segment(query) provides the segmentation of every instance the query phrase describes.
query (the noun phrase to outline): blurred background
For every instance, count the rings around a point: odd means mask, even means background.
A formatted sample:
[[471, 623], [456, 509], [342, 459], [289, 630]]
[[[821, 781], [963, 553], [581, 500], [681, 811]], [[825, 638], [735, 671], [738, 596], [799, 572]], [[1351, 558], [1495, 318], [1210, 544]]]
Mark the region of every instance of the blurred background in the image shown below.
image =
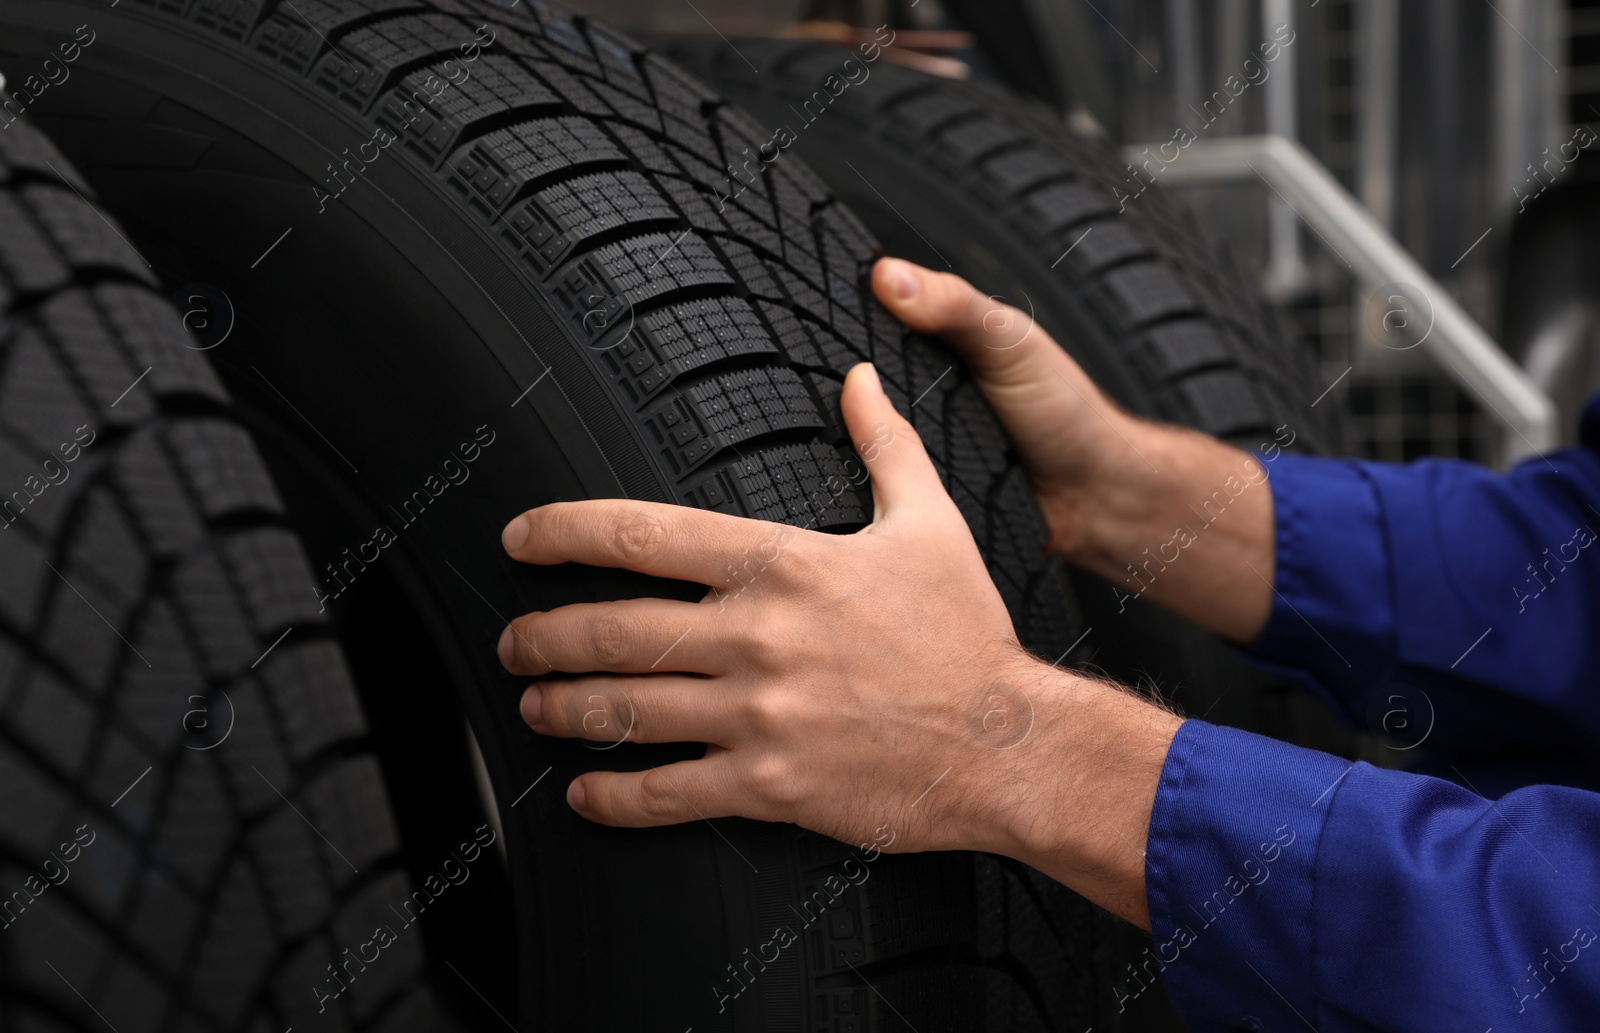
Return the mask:
[[[1092, 126], [1136, 152], [1165, 143], [1186, 126], [1208, 141], [1275, 134], [1299, 143], [1559, 407], [1558, 439], [1572, 439], [1576, 409], [1597, 380], [1595, 353], [1593, 146], [1600, 121], [1600, 0], [890, 0], [580, 0], [578, 6], [620, 25], [649, 32], [779, 35], [824, 31], [827, 23], [923, 28], [945, 74], [994, 78], [1044, 99], [1080, 126]], [[1290, 208], [1283, 191], [1247, 170], [1223, 183], [1185, 184], [1183, 175], [1156, 174], [1162, 186], [1180, 191], [1232, 250], [1260, 271], [1262, 289], [1289, 312], [1297, 329], [1314, 346], [1324, 377], [1349, 410], [1352, 452], [1397, 461], [1427, 455], [1463, 457], [1497, 465], [1530, 451], [1505, 406], [1461, 383], [1430, 348], [1393, 347], [1395, 323], [1426, 314], [1396, 314], [1395, 294], [1357, 276], [1346, 256]], [[1260, 47], [1293, 39], [1263, 68]], [[1226, 104], [1204, 104], [1226, 91]]]

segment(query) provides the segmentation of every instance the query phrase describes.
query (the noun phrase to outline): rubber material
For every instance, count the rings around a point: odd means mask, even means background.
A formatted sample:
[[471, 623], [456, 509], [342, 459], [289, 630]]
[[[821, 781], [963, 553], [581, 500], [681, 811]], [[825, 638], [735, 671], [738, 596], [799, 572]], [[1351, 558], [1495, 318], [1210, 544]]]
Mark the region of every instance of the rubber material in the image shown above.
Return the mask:
[[[536, 738], [515, 723], [516, 682], [495, 671], [492, 648], [507, 615], [578, 600], [687, 589], [599, 571], [521, 569], [499, 553], [497, 529], [515, 511], [552, 499], [613, 494], [667, 500], [837, 531], [860, 527], [871, 507], [837, 416], [837, 389], [848, 366], [869, 357], [922, 436], [975, 533], [1026, 644], [1055, 659], [1079, 633], [1060, 564], [1042, 558], [1043, 520], [996, 424], [946, 348], [908, 334], [862, 292], [874, 245], [862, 225], [797, 161], [718, 208], [731, 155], [762, 139], [756, 126], [676, 68], [615, 33], [531, 0], [508, 12], [478, 3], [123, 1], [120, 5], [0, 3], [4, 48], [46, 44], [91, 9], [103, 28], [65, 88], [44, 96], [37, 110], [169, 280], [216, 281], [242, 314], [238, 336], [208, 355], [265, 418], [300, 438], [278, 476], [307, 478], [293, 493], [315, 498], [319, 463], [383, 517], [476, 427], [491, 440], [467, 480], [401, 522], [383, 563], [410, 566], [408, 606], [438, 608], [439, 650], [459, 649], [457, 693], [482, 746], [507, 834], [519, 937], [517, 1000], [501, 1009], [529, 1028], [623, 1030], [644, 1028], [932, 1030], [1116, 1028], [1107, 970], [1121, 927], [1065, 890], [1009, 863], [962, 854], [877, 857], [861, 885], [830, 891], [851, 848], [786, 828], [728, 820], [632, 833], [577, 820], [560, 800], [566, 779], [594, 766], [642, 767], [687, 755], [694, 747], [592, 747]], [[330, 551], [326, 602], [345, 623], [372, 577]], [[747, 958], [792, 921], [799, 946], [762, 965]], [[375, 694], [403, 707], [419, 689], [400, 681]], [[801, 926], [794, 909], [827, 900], [826, 919]], [[315, 505], [298, 511], [304, 524], [326, 519]]]
[[1192, 427], [1254, 449], [1284, 426], [1294, 433], [1297, 450], [1335, 454], [1344, 446], [1341, 414], [1331, 406], [1310, 407], [1321, 393], [1308, 349], [1293, 340], [1280, 316], [1250, 285], [1251, 279], [1175, 197], [1153, 188], [1129, 200], [1128, 165], [1110, 143], [1078, 134], [1044, 105], [985, 82], [939, 79], [845, 47], [808, 41], [739, 39], [733, 48], [715, 37], [668, 40], [667, 51], [746, 107], [767, 127], [766, 143], [787, 127], [792, 144], [781, 152], [805, 160], [902, 255], [959, 272], [1037, 317], [1120, 403], [1138, 413]]
[[408, 893], [386, 794], [342, 655], [305, 584], [311, 572], [254, 446], [230, 413], [227, 397], [139, 256], [86, 200], [92, 188], [26, 120], [0, 130], [0, 509], [0, 784], [0, 1016], [6, 1029], [94, 1030], [110, 1019], [120, 1032], [229, 1029], [418, 1030], [439, 1028], [416, 933], [404, 936], [320, 1015], [312, 992], [346, 948], [357, 949]]

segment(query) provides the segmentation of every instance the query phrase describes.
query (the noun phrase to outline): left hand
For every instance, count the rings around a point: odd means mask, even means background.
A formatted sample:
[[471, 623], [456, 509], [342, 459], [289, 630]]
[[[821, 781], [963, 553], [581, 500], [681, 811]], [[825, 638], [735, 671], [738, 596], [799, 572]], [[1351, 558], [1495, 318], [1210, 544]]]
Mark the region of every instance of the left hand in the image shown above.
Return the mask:
[[585, 817], [612, 826], [650, 826], [732, 815], [798, 824], [841, 840], [900, 851], [961, 848], [1005, 852], [1015, 846], [1009, 827], [1025, 809], [996, 797], [1028, 779], [1017, 770], [1024, 752], [987, 740], [1026, 731], [1005, 725], [1024, 716], [995, 709], [1027, 706], [1026, 720], [1044, 720], [1020, 694], [1043, 667], [1025, 654], [969, 530], [909, 423], [896, 412], [869, 365], [860, 365], [847, 376], [840, 404], [872, 482], [875, 522], [854, 535], [835, 535], [678, 506], [617, 500], [556, 503], [528, 511], [507, 525], [502, 541], [513, 558], [535, 564], [578, 562], [703, 583], [712, 590], [700, 603], [650, 599], [572, 605], [515, 619], [499, 641], [500, 659], [511, 672], [544, 678], [525, 690], [523, 718], [539, 734], [613, 742], [706, 742], [705, 757], [640, 772], [590, 772], [573, 781], [567, 801]]

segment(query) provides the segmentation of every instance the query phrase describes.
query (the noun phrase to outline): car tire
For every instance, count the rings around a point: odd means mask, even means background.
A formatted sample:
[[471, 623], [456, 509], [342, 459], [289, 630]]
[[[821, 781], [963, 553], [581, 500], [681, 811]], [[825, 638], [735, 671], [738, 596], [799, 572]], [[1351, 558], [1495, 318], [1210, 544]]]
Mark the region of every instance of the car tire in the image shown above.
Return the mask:
[[[49, 5], [0, 1], [0, 51], [16, 68], [40, 61], [90, 26], [65, 82], [31, 89], [25, 107], [74, 160], [185, 310], [227, 324], [221, 341], [208, 323], [200, 341], [256, 437], [318, 570], [282, 576], [334, 619], [379, 743], [400, 827], [449, 828], [461, 803], [418, 806], [434, 776], [460, 778], [434, 745], [468, 720], [508, 855], [509, 901], [494, 910], [514, 927], [491, 982], [461, 960], [477, 937], [427, 939], [433, 983], [460, 978], [508, 1023], [547, 1029], [921, 1030], [1116, 1028], [1108, 970], [1127, 928], [1043, 876], [1001, 858], [969, 854], [880, 855], [788, 827], [730, 820], [637, 831], [604, 828], [576, 818], [562, 799], [568, 781], [594, 767], [641, 768], [697, 754], [698, 746], [594, 745], [534, 737], [517, 719], [520, 684], [498, 668], [493, 646], [511, 614], [651, 592], [695, 599], [703, 590], [600, 569], [519, 567], [499, 549], [498, 529], [517, 511], [562, 498], [619, 497], [665, 501], [847, 533], [871, 519], [871, 503], [837, 413], [839, 385], [851, 364], [871, 359], [900, 410], [909, 413], [976, 537], [1025, 644], [1054, 659], [1079, 633], [1062, 566], [1042, 555], [1045, 530], [1025, 476], [982, 400], [942, 346], [908, 333], [871, 300], [863, 279], [877, 248], [858, 220], [796, 161], [718, 212], [723, 156], [760, 141], [758, 127], [675, 66], [613, 31], [535, 0], [511, 10], [480, 2], [125, 0], [115, 9], [71, 0]], [[793, 926], [795, 948], [766, 957], [775, 929]], [[840, 879], [852, 857], [868, 877]]]
[[18, 120], [0, 132], [0, 486], [0, 786], [0, 1015], [8, 1029], [89, 1029], [104, 1019], [123, 1032], [185, 1029], [276, 1029], [304, 1023], [325, 1030], [430, 1030], [444, 1021], [425, 982], [419, 934], [398, 935], [374, 968], [317, 1008], [309, 988], [327, 986], [332, 967], [393, 919], [385, 906], [409, 894], [387, 792], [341, 649], [305, 585], [311, 570], [257, 449], [146, 264], [88, 200], [93, 190], [33, 126]]

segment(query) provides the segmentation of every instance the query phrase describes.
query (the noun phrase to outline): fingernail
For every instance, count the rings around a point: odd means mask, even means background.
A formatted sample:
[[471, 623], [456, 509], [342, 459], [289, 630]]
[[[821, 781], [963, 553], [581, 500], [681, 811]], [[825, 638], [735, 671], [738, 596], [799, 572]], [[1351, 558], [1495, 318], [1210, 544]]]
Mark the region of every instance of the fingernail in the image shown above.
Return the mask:
[[503, 667], [510, 669], [514, 658], [514, 633], [512, 627], [508, 625], [500, 637], [497, 647], [497, 652]]
[[569, 789], [567, 796], [569, 804], [576, 811], [583, 811], [586, 806], [586, 795], [583, 782], [578, 780], [573, 782]]
[[861, 376], [868, 380], [870, 386], [880, 393], [883, 391], [880, 379], [873, 363], [860, 363], [859, 368], [863, 370]]
[[889, 265], [888, 274], [893, 295], [902, 300], [907, 300], [912, 298], [917, 294], [919, 287], [918, 279], [909, 264], [899, 260], [891, 260]]
[[533, 726], [539, 722], [542, 710], [542, 694], [538, 688], [530, 688], [524, 694], [521, 704], [522, 715], [526, 724]]
[[519, 516], [505, 526], [502, 532], [502, 540], [503, 548], [508, 552], [513, 552], [518, 549], [526, 542], [529, 532], [527, 520], [523, 516]]

